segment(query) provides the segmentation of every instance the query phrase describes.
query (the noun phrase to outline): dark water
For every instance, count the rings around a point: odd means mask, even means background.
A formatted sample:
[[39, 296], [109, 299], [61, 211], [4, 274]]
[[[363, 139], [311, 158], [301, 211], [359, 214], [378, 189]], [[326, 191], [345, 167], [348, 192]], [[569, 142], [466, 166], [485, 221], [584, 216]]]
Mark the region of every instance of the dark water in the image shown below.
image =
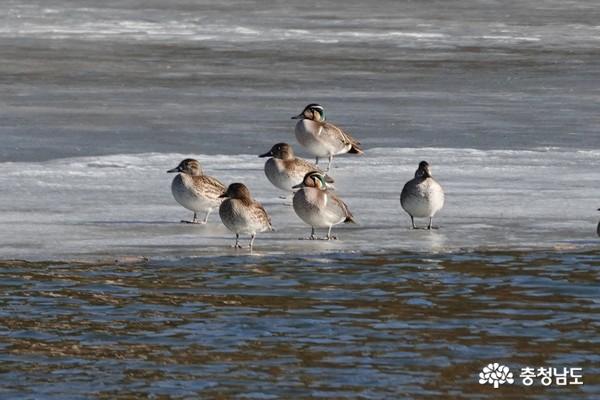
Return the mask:
[[[348, 255], [276, 257], [206, 257], [183, 259], [120, 260], [95, 263], [5, 262], [0, 263], [0, 354], [1, 398], [75, 399], [80, 398], [123, 399], [237, 398], [260, 399], [283, 398], [364, 399], [415, 398], [590, 398], [600, 396], [600, 325], [599, 252], [578, 253], [530, 252], [465, 253], [440, 255], [409, 254], [366, 254], [358, 260]], [[583, 367], [584, 386], [525, 387], [519, 382], [496, 389], [478, 384], [477, 375], [485, 364], [496, 361], [508, 365], [516, 374], [524, 366]]]

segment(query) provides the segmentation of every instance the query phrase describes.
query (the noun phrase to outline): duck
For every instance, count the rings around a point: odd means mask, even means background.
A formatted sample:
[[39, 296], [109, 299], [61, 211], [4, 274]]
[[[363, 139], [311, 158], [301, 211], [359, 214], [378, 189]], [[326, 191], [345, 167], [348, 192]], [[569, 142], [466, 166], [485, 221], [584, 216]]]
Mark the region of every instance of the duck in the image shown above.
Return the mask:
[[318, 165], [320, 157], [328, 157], [329, 161], [326, 172], [329, 172], [335, 155], [348, 153], [353, 154], [364, 154], [359, 142], [347, 133], [337, 126], [326, 121], [324, 107], [316, 103], [312, 103], [307, 105], [301, 113], [291, 118], [299, 120], [295, 127], [295, 134], [298, 142], [316, 157], [316, 164]]
[[404, 185], [401, 193], [400, 200], [402, 208], [408, 213], [411, 219], [412, 229], [416, 229], [414, 218], [429, 218], [429, 223], [426, 229], [433, 229], [432, 221], [435, 214], [443, 208], [445, 196], [442, 186], [432, 177], [429, 163], [426, 161], [421, 161], [415, 173], [415, 177]]
[[240, 234], [246, 234], [250, 235], [249, 248], [252, 251], [255, 238], [257, 233], [273, 230], [270, 217], [262, 205], [253, 199], [247, 186], [242, 183], [231, 183], [220, 197], [224, 199], [219, 208], [219, 214], [222, 222], [231, 232], [235, 233], [236, 237], [234, 248], [240, 248], [239, 239]]
[[[264, 171], [267, 178], [274, 186], [284, 191], [291, 192], [293, 187], [301, 183], [307, 173], [314, 171], [323, 172], [315, 165], [305, 160], [295, 156], [292, 146], [287, 143], [277, 143], [266, 153], [259, 155], [259, 157], [271, 157], [265, 162]], [[325, 180], [329, 183], [334, 183], [333, 179], [325, 174]]]
[[341, 223], [356, 223], [356, 222], [346, 203], [339, 198], [336, 194], [327, 188], [327, 184], [324, 173], [317, 171], [311, 171], [305, 175], [302, 182], [293, 188], [300, 189], [294, 194], [293, 201], [293, 209], [300, 219], [311, 227], [311, 234], [308, 239], [314, 240], [319, 238], [315, 234], [315, 228], [329, 228], [325, 240], [333, 240], [338, 239], [331, 234], [332, 227]]
[[[215, 178], [204, 174], [200, 162], [194, 159], [189, 158], [183, 160], [174, 168], [167, 171], [167, 173], [177, 173], [171, 184], [171, 189], [173, 196], [178, 203], [187, 209], [193, 211], [193, 217], [191, 221], [181, 219], [181, 223], [207, 224], [210, 213], [221, 204], [222, 200], [220, 196], [225, 189], [225, 185]], [[198, 221], [197, 215], [200, 211], [206, 213], [203, 221]]]

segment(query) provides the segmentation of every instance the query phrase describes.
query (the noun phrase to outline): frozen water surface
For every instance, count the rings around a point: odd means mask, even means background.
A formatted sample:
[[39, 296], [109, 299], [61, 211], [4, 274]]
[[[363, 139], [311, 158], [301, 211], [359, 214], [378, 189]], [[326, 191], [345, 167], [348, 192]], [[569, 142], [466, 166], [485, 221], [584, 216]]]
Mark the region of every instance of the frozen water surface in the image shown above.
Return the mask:
[[[272, 216], [275, 232], [259, 234], [256, 246], [257, 254], [405, 251], [444, 252], [484, 249], [579, 249], [597, 246], [595, 230], [597, 219], [597, 171], [600, 166], [600, 151], [545, 149], [523, 151], [426, 148], [412, 149], [376, 149], [368, 149], [366, 156], [341, 156], [336, 159], [332, 174], [339, 194], [349, 205], [358, 223], [334, 228], [339, 241], [325, 242], [300, 241], [310, 232], [290, 207], [291, 199], [280, 199], [285, 194], [269, 184], [262, 170], [264, 160], [252, 155], [137, 154], [61, 159], [43, 162], [9, 162], [0, 165], [1, 186], [10, 189], [2, 191], [0, 214], [1, 257], [33, 259], [99, 255], [185, 256], [215, 254], [236, 254], [229, 246], [234, 238], [220, 223], [218, 213], [214, 212], [206, 226], [181, 224], [178, 220], [190, 218], [192, 213], [177, 204], [170, 193], [171, 174], [165, 172], [186, 157], [197, 157], [207, 172], [226, 183], [245, 182]], [[446, 206], [433, 221], [441, 229], [430, 231], [409, 229], [409, 217], [400, 209], [399, 194], [404, 183], [411, 178], [420, 160], [427, 160], [432, 166], [433, 174], [446, 190]], [[257, 148], [256, 155], [267, 150]], [[419, 220], [423, 227], [427, 221]]]
[[290, 118], [312, 101], [325, 105], [328, 118], [349, 130], [368, 147], [427, 147], [493, 149], [527, 149], [545, 147], [600, 149], [600, 134], [597, 108], [600, 98], [596, 82], [600, 81], [600, 62], [597, 50], [600, 43], [600, 10], [594, 1], [513, 1], [509, 2], [423, 1], [311, 1], [299, 3], [275, 1], [170, 1], [4, 1], [0, 21], [0, 84], [2, 107], [0, 161], [39, 160], [79, 156], [157, 152], [161, 153], [248, 154], [290, 135]]

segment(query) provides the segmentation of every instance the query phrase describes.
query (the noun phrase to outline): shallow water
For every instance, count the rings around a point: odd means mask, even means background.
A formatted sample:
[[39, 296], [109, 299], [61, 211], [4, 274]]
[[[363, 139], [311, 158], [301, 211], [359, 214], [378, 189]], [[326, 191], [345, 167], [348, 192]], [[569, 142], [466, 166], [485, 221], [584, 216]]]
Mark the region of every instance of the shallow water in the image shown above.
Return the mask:
[[[599, 298], [600, 252], [564, 253], [540, 252], [480, 252], [442, 255], [398, 254], [364, 254], [358, 259], [345, 254], [250, 257], [155, 258], [148, 261], [125, 260], [92, 263], [2, 262], [0, 269], [0, 346], [1, 398], [251, 398], [471, 398], [596, 398], [600, 392]], [[476, 380], [481, 367], [495, 361], [506, 364], [516, 373], [524, 366], [583, 367], [584, 385], [546, 388], [538, 384], [529, 388], [517, 383], [497, 389], [481, 386]]]

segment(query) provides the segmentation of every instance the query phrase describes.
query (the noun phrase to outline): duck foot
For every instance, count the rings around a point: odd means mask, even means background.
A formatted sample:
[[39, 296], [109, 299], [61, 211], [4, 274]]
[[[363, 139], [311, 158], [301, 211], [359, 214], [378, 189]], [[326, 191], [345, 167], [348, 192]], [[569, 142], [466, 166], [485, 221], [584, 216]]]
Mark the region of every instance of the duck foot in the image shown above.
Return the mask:
[[337, 240], [337, 237], [335, 236], [323, 237], [319, 237], [312, 235], [314, 236], [305, 237], [297, 239], [300, 240], [315, 240], [324, 241]]
[[303, 237], [297, 239], [299, 240], [318, 240], [319, 238], [313, 235], [312, 235], [308, 237]]
[[196, 224], [203, 225], [207, 223], [204, 221], [192, 220], [194, 221], [186, 220], [182, 220], [179, 222], [189, 224]]

